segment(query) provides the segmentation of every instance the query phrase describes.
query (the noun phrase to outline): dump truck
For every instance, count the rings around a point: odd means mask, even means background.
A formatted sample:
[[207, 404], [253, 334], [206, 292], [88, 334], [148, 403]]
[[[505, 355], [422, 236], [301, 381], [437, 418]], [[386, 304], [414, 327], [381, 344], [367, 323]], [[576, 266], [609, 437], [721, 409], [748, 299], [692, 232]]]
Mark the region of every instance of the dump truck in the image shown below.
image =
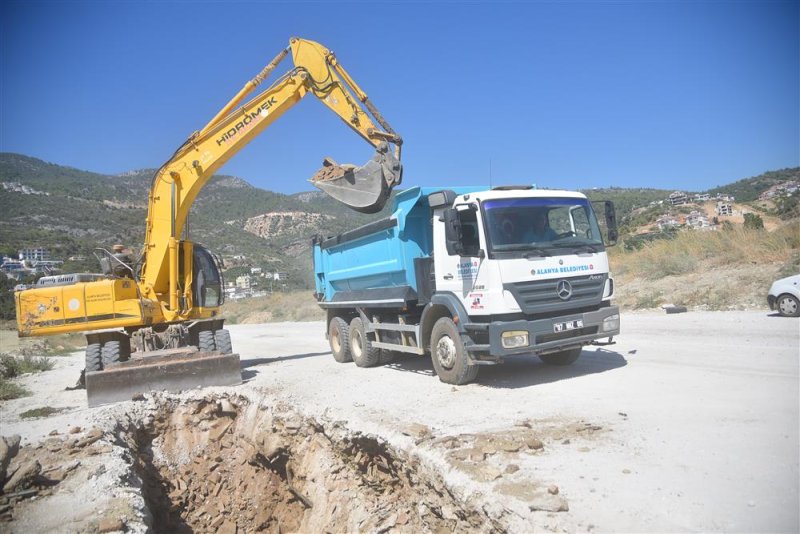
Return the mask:
[[[193, 133], [154, 174], [149, 194], [144, 243], [137, 257], [121, 245], [96, 250], [102, 273], [94, 274], [67, 274], [42, 278], [34, 286], [15, 293], [18, 336], [23, 337], [78, 332], [86, 333], [85, 380], [89, 406], [130, 399], [133, 394], [153, 390], [178, 390], [200, 386], [240, 384], [240, 365], [221, 313], [224, 283], [219, 257], [190, 239], [187, 222], [191, 206], [201, 189], [221, 166], [308, 94], [316, 97], [376, 151], [365, 166], [339, 165], [327, 157], [311, 180], [314, 185], [354, 210], [369, 213], [379, 212], [402, 177], [400, 158], [402, 139], [391, 127], [330, 50], [315, 42], [295, 37], [200, 130]], [[295, 65], [267, 88], [245, 101], [290, 53]]]
[[617, 231], [613, 202], [591, 202], [580, 192], [537, 189], [531, 186], [500, 187], [412, 188], [395, 195], [391, 216], [335, 236], [313, 238], [315, 297], [326, 312], [326, 333], [334, 360], [342, 363], [351, 361], [363, 368], [390, 362], [400, 353], [431, 357], [436, 374], [442, 382], [459, 385], [475, 380], [481, 366], [501, 363], [506, 356], [530, 354], [551, 365], [569, 365], [578, 359], [585, 344], [609, 344], [620, 331], [619, 307], [613, 306], [614, 282], [609, 269], [606, 247], [616, 243]]

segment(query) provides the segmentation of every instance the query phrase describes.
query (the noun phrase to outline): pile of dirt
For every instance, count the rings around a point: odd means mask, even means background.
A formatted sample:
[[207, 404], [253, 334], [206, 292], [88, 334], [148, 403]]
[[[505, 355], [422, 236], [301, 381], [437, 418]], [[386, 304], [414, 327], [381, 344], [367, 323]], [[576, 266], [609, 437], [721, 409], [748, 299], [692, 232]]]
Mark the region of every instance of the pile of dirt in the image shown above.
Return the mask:
[[136, 469], [143, 483], [144, 498], [153, 517], [152, 526], [156, 532], [237, 532], [390, 531], [479, 531], [494, 528], [491, 520], [480, 510], [472, 510], [449, 493], [438, 475], [420, 467], [374, 437], [342, 431], [330, 436], [316, 421], [304, 418], [285, 406], [272, 407], [258, 406], [242, 398], [222, 398], [185, 402], [167, 401], [148, 419], [149, 425], [129, 427], [120, 433], [120, 440], [135, 451]]

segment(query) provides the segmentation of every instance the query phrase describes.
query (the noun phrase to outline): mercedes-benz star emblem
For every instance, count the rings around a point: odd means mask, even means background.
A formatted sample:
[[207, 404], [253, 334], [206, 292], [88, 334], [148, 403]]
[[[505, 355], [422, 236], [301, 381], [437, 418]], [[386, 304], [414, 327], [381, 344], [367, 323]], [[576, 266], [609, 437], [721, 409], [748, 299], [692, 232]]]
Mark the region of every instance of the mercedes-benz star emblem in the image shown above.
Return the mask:
[[558, 297], [562, 300], [567, 300], [571, 297], [572, 293], [572, 288], [570, 283], [566, 280], [560, 280], [557, 285], [556, 290]]

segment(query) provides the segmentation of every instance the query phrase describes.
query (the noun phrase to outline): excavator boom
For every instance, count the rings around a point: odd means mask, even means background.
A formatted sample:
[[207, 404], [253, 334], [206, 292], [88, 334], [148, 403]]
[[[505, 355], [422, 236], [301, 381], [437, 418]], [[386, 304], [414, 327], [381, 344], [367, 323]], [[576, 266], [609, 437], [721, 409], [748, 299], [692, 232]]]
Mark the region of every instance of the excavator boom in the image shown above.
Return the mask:
[[[77, 332], [87, 333], [85, 381], [90, 406], [129, 398], [133, 392], [240, 383], [239, 356], [233, 352], [230, 335], [219, 312], [225, 295], [220, 260], [199, 244], [189, 240], [186, 224], [191, 206], [202, 188], [219, 168], [309, 93], [338, 115], [343, 122], [374, 148], [375, 154], [364, 166], [340, 165], [326, 157], [323, 168], [310, 179], [313, 184], [332, 197], [358, 211], [372, 213], [382, 209], [392, 190], [402, 181], [401, 149], [402, 141], [330, 50], [312, 41], [295, 38], [253, 78], [200, 130], [192, 134], [155, 173], [149, 195], [144, 244], [138, 260], [115, 246], [115, 254], [100, 248], [103, 274], [45, 277], [35, 287], [16, 292], [18, 331], [21, 337]], [[295, 65], [260, 92], [255, 91], [290, 53]]]

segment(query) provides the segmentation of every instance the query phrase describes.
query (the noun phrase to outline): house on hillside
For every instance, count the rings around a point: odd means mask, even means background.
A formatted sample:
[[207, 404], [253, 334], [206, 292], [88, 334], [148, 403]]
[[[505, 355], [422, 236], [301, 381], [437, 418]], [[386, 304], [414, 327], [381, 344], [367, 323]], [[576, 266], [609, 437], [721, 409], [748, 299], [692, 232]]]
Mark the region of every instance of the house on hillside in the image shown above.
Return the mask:
[[667, 214], [658, 218], [656, 221], [658, 228], [662, 231], [680, 226], [680, 221], [675, 217], [671, 215]]
[[687, 194], [680, 191], [676, 191], [669, 195], [669, 201], [671, 205], [675, 206], [679, 205], [688, 204], [690, 200]]
[[702, 193], [704, 194], [698, 194], [694, 195], [693, 200], [694, 198], [694, 202], [704, 202], [710, 200], [710, 194], [706, 193]]
[[26, 262], [45, 261], [49, 261], [51, 258], [50, 252], [48, 249], [41, 247], [37, 247], [35, 248], [31, 248], [19, 250], [18, 256], [20, 261]]
[[733, 215], [733, 211], [732, 204], [729, 202], [722, 201], [718, 201], [716, 205], [716, 212], [718, 216], [729, 216]]
[[694, 229], [702, 229], [711, 227], [707, 215], [703, 212], [695, 210], [686, 215], [686, 225]]

